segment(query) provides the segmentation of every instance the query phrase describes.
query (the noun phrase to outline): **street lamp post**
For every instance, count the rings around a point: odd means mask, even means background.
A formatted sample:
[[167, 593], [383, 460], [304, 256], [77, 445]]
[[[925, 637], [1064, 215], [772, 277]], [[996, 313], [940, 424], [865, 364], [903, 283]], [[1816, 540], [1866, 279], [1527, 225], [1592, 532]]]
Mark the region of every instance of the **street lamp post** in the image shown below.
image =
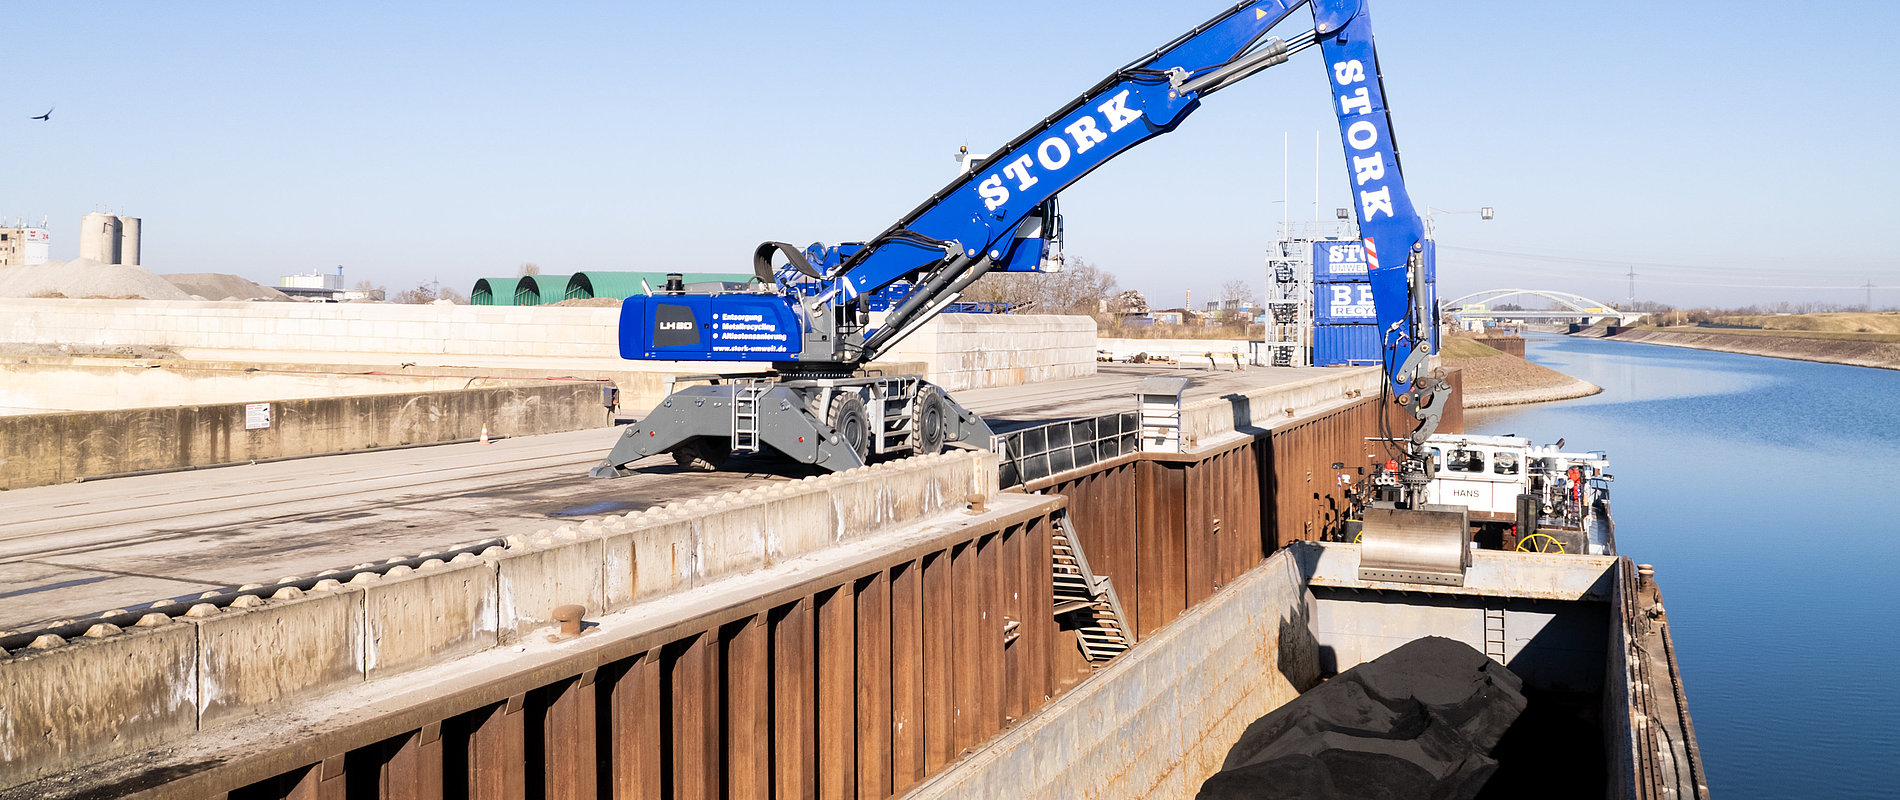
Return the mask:
[[1480, 216], [1481, 220], [1492, 220], [1494, 216], [1494, 208], [1486, 205], [1477, 210], [1461, 211], [1449, 211], [1426, 206], [1421, 216], [1424, 221], [1426, 239], [1435, 239], [1434, 217], [1440, 215], [1461, 215], [1476, 214]]

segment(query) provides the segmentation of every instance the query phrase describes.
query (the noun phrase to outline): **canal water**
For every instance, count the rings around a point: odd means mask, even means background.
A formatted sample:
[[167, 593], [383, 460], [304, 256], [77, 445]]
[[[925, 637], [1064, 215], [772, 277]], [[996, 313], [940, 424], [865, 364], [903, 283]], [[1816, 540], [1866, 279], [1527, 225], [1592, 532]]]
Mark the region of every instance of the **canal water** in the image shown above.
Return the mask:
[[1541, 444], [1567, 438], [1566, 450], [1608, 450], [1616, 479], [1611, 493], [1620, 553], [1656, 566], [1712, 791], [1717, 798], [1900, 798], [1900, 537], [1900, 372], [1549, 335], [1528, 341], [1529, 359], [1604, 387], [1598, 396], [1552, 404], [1468, 412], [1467, 429], [1474, 433], [1525, 435]]

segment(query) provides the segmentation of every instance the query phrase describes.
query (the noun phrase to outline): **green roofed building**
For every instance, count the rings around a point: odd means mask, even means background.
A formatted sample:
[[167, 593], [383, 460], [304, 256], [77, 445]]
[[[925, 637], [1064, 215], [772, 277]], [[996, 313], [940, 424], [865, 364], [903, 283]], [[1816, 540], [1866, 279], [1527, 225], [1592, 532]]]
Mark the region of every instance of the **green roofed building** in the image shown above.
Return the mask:
[[563, 294], [568, 279], [566, 276], [550, 275], [531, 275], [520, 278], [514, 293], [514, 306], [533, 306], [556, 303], [565, 298]]
[[[618, 299], [662, 290], [666, 283], [667, 272], [584, 271], [568, 276], [554, 275], [484, 278], [477, 280], [470, 294], [471, 305], [522, 306], [546, 305], [569, 299], [613, 298]], [[754, 275], [741, 273], [682, 273], [684, 283], [689, 287], [708, 283], [743, 284], [755, 280]], [[713, 288], [703, 285], [696, 288], [702, 292]]]
[[515, 292], [520, 279], [513, 277], [502, 277], [500, 278], [483, 278], [477, 280], [470, 294], [470, 305], [494, 305], [509, 306], [515, 304]]
[[[566, 282], [564, 299], [614, 298], [623, 299], [636, 295], [660, 291], [666, 284], [666, 272], [585, 271], [576, 273]], [[691, 288], [694, 284], [709, 282], [744, 283], [756, 279], [752, 274], [732, 273], [682, 273], [684, 283]]]

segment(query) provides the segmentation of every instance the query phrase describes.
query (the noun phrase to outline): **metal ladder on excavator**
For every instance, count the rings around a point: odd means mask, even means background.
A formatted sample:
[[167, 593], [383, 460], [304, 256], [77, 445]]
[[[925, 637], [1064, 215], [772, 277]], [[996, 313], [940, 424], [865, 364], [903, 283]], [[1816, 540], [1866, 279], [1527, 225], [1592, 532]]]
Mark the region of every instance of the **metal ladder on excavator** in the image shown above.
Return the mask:
[[738, 379], [735, 383], [732, 406], [732, 450], [755, 453], [760, 451], [758, 402], [761, 397], [769, 391], [771, 384], [768, 380], [752, 379]]
[[1093, 664], [1103, 663], [1128, 650], [1132, 643], [1124, 623], [1122, 608], [1110, 578], [1106, 576], [1097, 577], [1092, 572], [1068, 516], [1058, 517], [1052, 539], [1054, 591], [1054, 612], [1057, 616], [1076, 615], [1080, 624], [1076, 628], [1080, 648], [1085, 658]]

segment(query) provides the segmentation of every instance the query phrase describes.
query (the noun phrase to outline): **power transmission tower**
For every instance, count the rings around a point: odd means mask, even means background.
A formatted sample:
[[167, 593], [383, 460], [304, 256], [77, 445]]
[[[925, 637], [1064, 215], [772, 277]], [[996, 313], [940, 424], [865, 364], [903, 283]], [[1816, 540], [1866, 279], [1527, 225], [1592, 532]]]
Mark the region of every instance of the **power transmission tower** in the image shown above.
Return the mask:
[[1634, 303], [1634, 285], [1637, 274], [1634, 270], [1633, 265], [1631, 265], [1627, 274], [1629, 281], [1628, 295], [1625, 310], [1632, 310]]
[[1865, 285], [1866, 293], [1866, 300], [1863, 311], [1872, 312], [1871, 296], [1871, 292], [1874, 286], [1870, 279]]

